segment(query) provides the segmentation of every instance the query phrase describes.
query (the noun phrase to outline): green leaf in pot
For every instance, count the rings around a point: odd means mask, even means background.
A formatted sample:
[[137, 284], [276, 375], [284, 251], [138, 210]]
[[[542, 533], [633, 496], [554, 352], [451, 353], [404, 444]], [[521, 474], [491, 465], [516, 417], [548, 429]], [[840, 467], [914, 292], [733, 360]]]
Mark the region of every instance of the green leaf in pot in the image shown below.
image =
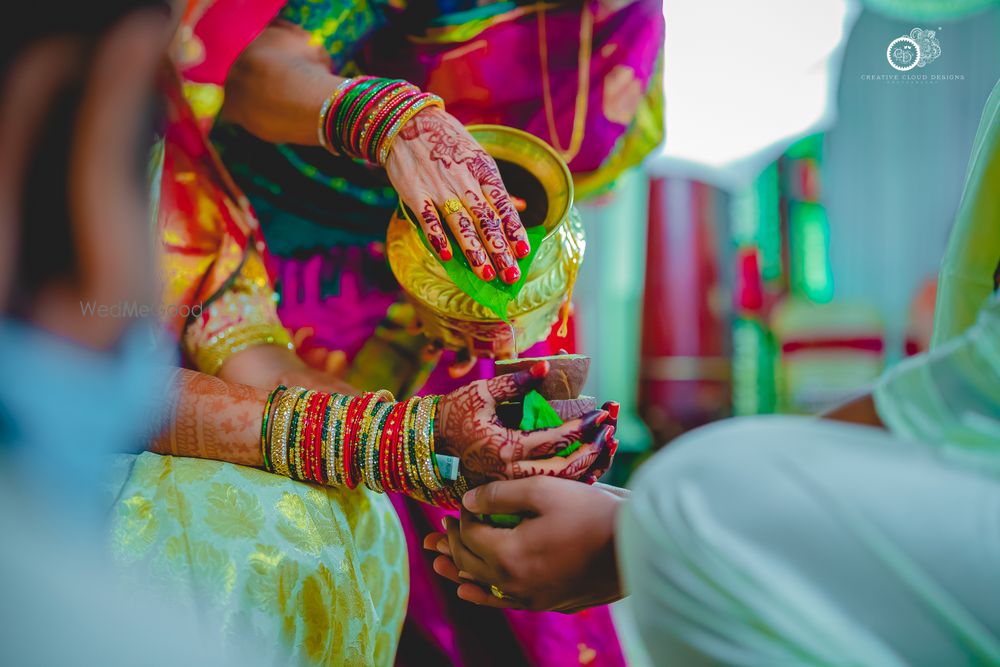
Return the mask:
[[[521, 430], [532, 430], [557, 427], [564, 423], [562, 419], [551, 405], [538, 391], [533, 390], [525, 395], [523, 403], [523, 414], [520, 426]], [[510, 514], [498, 514], [484, 515], [480, 514], [477, 518], [494, 526], [510, 528], [519, 524], [522, 517]], [[568, 456], [578, 449], [582, 443], [576, 441], [556, 453], [563, 457]]]

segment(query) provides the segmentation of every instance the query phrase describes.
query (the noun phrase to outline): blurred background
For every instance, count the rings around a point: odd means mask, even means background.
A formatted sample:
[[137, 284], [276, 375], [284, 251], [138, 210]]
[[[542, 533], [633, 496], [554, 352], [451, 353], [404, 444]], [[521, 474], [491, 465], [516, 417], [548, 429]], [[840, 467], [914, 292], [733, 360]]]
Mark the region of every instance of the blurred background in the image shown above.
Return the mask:
[[[668, 0], [665, 4], [666, 143], [639, 171], [629, 174], [615, 192], [581, 207], [590, 243], [577, 288], [577, 337], [581, 349], [595, 354], [586, 394], [623, 398], [620, 459], [614, 481], [621, 484], [642, 458], [690, 428], [728, 416], [773, 413], [814, 413], [864, 390], [883, 369], [927, 347], [933, 315], [936, 273], [959, 199], [971, 148], [984, 103], [1000, 75], [1000, 4], [991, 0], [769, 0]], [[922, 62], [890, 64], [889, 45], [902, 35], [921, 41]]]

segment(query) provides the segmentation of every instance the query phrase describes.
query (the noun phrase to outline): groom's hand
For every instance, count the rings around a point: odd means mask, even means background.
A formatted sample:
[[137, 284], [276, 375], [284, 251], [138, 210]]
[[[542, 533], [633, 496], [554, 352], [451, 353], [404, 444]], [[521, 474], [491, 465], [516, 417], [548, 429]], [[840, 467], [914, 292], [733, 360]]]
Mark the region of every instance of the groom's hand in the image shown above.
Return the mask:
[[[424, 539], [425, 548], [442, 553], [433, 564], [437, 573], [459, 584], [457, 596], [472, 603], [496, 607], [571, 612], [617, 600], [622, 596], [614, 550], [614, 529], [617, 512], [624, 498], [608, 491], [602, 485], [590, 486], [569, 480], [546, 477], [531, 478], [490, 483], [469, 491], [464, 498], [461, 521], [449, 517], [446, 521], [447, 534], [433, 534]], [[497, 528], [476, 520], [479, 514], [521, 514], [527, 517], [515, 528]]]

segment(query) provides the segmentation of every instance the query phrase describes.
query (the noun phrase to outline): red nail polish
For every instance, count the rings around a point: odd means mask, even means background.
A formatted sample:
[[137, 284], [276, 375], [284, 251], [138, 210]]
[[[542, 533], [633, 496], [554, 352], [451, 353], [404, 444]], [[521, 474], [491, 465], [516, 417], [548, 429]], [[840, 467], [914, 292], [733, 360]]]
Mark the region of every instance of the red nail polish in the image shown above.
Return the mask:
[[602, 411], [595, 420], [595, 425], [599, 425], [608, 419], [609, 415], [608, 411]]
[[607, 435], [608, 439], [611, 439], [617, 429], [613, 426], [609, 426]]
[[488, 282], [493, 280], [496, 276], [496, 271], [490, 266], [488, 265], [483, 268], [482, 275], [483, 280]]
[[526, 240], [520, 240], [516, 242], [514, 247], [515, 253], [519, 259], [526, 257], [530, 252], [530, 246]]
[[453, 255], [451, 250], [448, 246], [441, 249], [440, 254], [441, 259], [445, 261], [452, 259]]
[[549, 362], [544, 360], [535, 363], [530, 369], [531, 376], [537, 379], [543, 377], [548, 373], [549, 369]]
[[503, 270], [503, 281], [508, 284], [512, 284], [516, 282], [520, 279], [521, 275], [519, 268], [515, 265]]
[[612, 419], [617, 419], [619, 414], [620, 404], [616, 402], [612, 402], [609, 406], [608, 410]]

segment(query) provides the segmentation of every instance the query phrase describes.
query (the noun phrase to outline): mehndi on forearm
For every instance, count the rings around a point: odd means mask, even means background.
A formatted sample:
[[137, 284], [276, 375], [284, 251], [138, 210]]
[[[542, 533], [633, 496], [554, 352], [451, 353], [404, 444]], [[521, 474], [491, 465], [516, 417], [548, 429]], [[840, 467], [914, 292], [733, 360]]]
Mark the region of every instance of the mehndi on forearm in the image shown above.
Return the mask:
[[233, 384], [194, 371], [180, 370], [175, 375], [172, 399], [165, 416], [168, 422], [149, 448], [155, 453], [210, 459], [256, 467], [296, 480], [353, 489], [362, 484], [375, 492], [399, 492], [435, 505], [457, 507], [467, 486], [454, 457], [437, 455], [435, 447], [435, 421], [439, 396], [415, 397], [398, 403], [388, 390], [354, 396], [280, 386], [270, 392], [245, 385]]
[[262, 420], [262, 407], [268, 396], [268, 391], [240, 384], [231, 384], [214, 377], [181, 368], [175, 375], [171, 401], [165, 416], [166, 424], [160, 434], [153, 439], [150, 451], [162, 454], [209, 459], [250, 466], [261, 467], [263, 463], [260, 444], [260, 432]]

